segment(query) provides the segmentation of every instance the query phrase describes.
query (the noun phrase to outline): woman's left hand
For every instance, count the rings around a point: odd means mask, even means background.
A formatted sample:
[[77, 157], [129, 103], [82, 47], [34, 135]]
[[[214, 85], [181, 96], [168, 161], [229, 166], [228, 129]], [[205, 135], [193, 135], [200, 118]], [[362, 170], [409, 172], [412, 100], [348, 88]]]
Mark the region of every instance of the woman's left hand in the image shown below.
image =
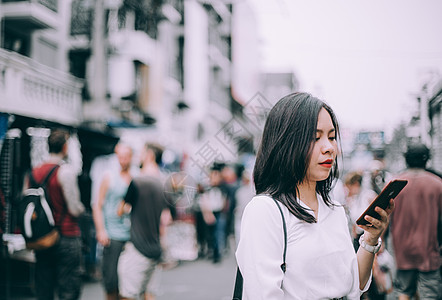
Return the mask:
[[370, 223], [366, 225], [357, 225], [364, 230], [364, 238], [367, 244], [371, 245], [375, 245], [378, 243], [378, 239], [382, 234], [388, 226], [389, 222], [389, 217], [393, 210], [395, 205], [393, 199], [390, 199], [389, 206], [385, 210], [379, 207], [375, 207], [375, 211], [380, 215], [381, 219], [377, 219], [368, 215], [364, 219]]

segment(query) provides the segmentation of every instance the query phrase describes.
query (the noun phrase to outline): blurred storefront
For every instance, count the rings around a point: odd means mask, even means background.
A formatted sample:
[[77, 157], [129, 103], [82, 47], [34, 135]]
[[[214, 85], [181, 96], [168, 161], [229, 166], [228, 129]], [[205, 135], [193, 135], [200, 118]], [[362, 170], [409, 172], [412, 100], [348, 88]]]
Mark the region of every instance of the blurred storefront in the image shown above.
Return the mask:
[[15, 210], [14, 205], [18, 198], [22, 185], [25, 173], [43, 161], [48, 156], [47, 138], [51, 129], [58, 128], [64, 128], [71, 132], [70, 158], [72, 164], [76, 166], [79, 178], [82, 201], [89, 209], [84, 217], [86, 240], [92, 224], [92, 220], [90, 216], [90, 185], [89, 170], [93, 159], [98, 156], [111, 153], [119, 138], [111, 132], [98, 131], [85, 126], [82, 122], [82, 104], [81, 91], [83, 83], [77, 78], [64, 72], [42, 64], [28, 57], [12, 51], [0, 49], [0, 199], [0, 230], [3, 242], [0, 284], [6, 288], [2, 289], [8, 297], [9, 288], [20, 286], [26, 286], [32, 289], [32, 274], [34, 258], [32, 252], [25, 250], [16, 227]]
[[[238, 35], [247, 20], [254, 20], [252, 11], [246, 4], [233, 1], [161, 0], [155, 1], [107, 0], [0, 0], [0, 142], [0, 222], [2, 231], [8, 234], [15, 233], [15, 224], [12, 204], [20, 190], [25, 172], [43, 160], [47, 152], [46, 138], [51, 128], [66, 128], [72, 133], [73, 152], [72, 157], [77, 165], [82, 199], [90, 215], [90, 204], [93, 197], [93, 184], [90, 173], [92, 163], [97, 157], [110, 154], [119, 140], [130, 143], [137, 150], [147, 141], [159, 142], [170, 149], [181, 170], [186, 165], [199, 175], [220, 156], [234, 161], [241, 152], [253, 153], [253, 136], [259, 133], [266, 112], [257, 114], [256, 110], [264, 105], [266, 110], [271, 106], [260, 92], [259, 42], [256, 34], [250, 35], [247, 30]], [[82, 228], [89, 257], [94, 256], [94, 245], [86, 243], [94, 239], [92, 219], [87, 214]], [[199, 161], [209, 148], [214, 155]], [[245, 73], [253, 75], [251, 80], [241, 81]], [[237, 79], [236, 89], [232, 87], [232, 76]], [[0, 276], [0, 286], [7, 279]], [[14, 275], [1, 271], [12, 279]], [[245, 39], [251, 42], [243, 46]]]

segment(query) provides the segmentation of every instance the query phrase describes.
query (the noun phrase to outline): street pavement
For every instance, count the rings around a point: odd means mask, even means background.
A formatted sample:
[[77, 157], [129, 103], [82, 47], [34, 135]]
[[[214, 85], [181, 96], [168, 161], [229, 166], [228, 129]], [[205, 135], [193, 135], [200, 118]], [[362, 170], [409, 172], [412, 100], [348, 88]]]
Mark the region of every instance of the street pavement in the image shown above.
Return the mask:
[[[156, 300], [230, 300], [232, 296], [236, 272], [236, 264], [234, 255], [231, 251], [220, 263], [214, 264], [209, 260], [205, 259], [201, 259], [193, 261], [182, 262], [172, 269], [165, 270], [160, 274], [159, 281], [159, 291]], [[104, 299], [104, 293], [101, 283], [94, 283], [85, 283], [82, 294], [82, 300], [99, 299]]]
[[209, 260], [200, 260], [192, 262], [186, 262], [181, 264], [175, 268], [164, 272], [161, 281], [161, 285], [158, 300], [219, 300], [228, 300], [232, 299], [233, 290], [236, 273], [236, 264], [233, 253], [231, 253], [218, 264], [214, 264]]
[[[156, 300], [230, 300], [232, 296], [236, 272], [236, 262], [232, 250], [220, 263], [214, 264], [209, 260], [205, 259], [201, 259], [193, 261], [182, 262], [173, 268], [162, 272], [159, 278], [159, 291]], [[85, 283], [83, 288], [81, 300], [95, 300], [104, 299], [104, 293], [101, 283]]]
[[[230, 300], [232, 296], [236, 272], [236, 264], [233, 251], [229, 252], [220, 263], [213, 264], [211, 260], [203, 259], [192, 261], [181, 262], [175, 267], [168, 270], [164, 270], [159, 277], [159, 283], [157, 300]], [[81, 300], [98, 300], [105, 299], [104, 291], [100, 281], [94, 281], [90, 282], [85, 282], [83, 286]], [[8, 298], [15, 300], [33, 300], [36, 298], [29, 296], [19, 296], [15, 293]], [[5, 299], [1, 296], [0, 299]]]
[[[156, 300], [230, 300], [232, 296], [236, 272], [236, 264], [233, 251], [229, 252], [220, 263], [214, 264], [209, 260], [205, 259], [201, 259], [194, 261], [188, 261], [179, 263], [176, 267], [163, 271], [158, 279], [159, 284], [158, 293]], [[104, 291], [100, 281], [84, 282], [81, 300], [98, 300], [105, 299]], [[35, 298], [30, 296], [19, 296], [15, 292], [6, 300], [35, 300]], [[387, 296], [387, 300], [398, 299], [394, 292]], [[7, 299], [0, 295], [0, 300]]]

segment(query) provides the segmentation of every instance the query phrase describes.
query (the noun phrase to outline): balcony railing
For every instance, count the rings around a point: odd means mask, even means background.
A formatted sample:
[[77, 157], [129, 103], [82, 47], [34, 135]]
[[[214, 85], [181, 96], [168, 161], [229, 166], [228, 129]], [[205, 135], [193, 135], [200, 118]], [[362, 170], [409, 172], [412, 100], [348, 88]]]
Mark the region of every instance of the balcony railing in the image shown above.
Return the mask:
[[43, 119], [69, 125], [78, 125], [82, 120], [82, 102], [81, 95], [82, 81], [75, 77], [55, 69], [39, 64], [33, 60], [15, 53], [0, 49], [0, 112], [22, 115], [34, 118]]
[[57, 0], [2, 0], [1, 2], [5, 3], [18, 2], [22, 2], [37, 3], [41, 4], [45, 6], [55, 12], [57, 12], [58, 6]]

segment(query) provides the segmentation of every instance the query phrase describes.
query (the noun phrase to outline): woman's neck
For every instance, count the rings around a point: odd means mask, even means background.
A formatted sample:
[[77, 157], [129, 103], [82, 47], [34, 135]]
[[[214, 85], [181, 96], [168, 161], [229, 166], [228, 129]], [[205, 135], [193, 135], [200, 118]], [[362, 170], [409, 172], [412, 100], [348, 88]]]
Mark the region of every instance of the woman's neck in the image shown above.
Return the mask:
[[317, 211], [318, 205], [318, 200], [316, 194], [316, 183], [312, 183], [308, 182], [309, 183], [302, 183], [298, 186], [299, 196], [300, 200], [309, 207], [315, 212], [316, 215]]

